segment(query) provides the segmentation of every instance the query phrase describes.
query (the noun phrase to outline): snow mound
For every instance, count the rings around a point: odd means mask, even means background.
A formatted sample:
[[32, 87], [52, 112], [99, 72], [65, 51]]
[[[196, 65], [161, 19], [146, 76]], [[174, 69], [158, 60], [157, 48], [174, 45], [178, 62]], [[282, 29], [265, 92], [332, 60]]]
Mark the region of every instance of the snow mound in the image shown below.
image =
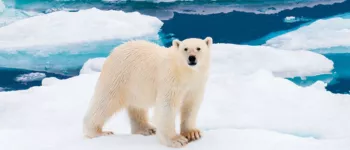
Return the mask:
[[44, 78], [42, 81], [42, 86], [47, 86], [55, 84], [58, 80], [59, 81], [60, 80], [54, 77], [50, 77], [48, 78]]
[[346, 109], [350, 106], [350, 95], [339, 95], [323, 90], [316, 86], [304, 87], [299, 87], [292, 82], [286, 79], [275, 77], [268, 71], [262, 70], [245, 77], [234, 76], [224, 73], [225, 71], [213, 73], [211, 77], [206, 91], [205, 100], [201, 111], [202, 117], [198, 120], [202, 128], [211, 129], [225, 128], [262, 129], [271, 130], [303, 137], [311, 137], [319, 139], [328, 138], [345, 138], [350, 136], [350, 121], [346, 116], [350, 114], [350, 110]]
[[218, 65], [212, 69], [219, 70], [227, 70], [233, 73], [248, 74], [252, 73], [257, 70], [262, 69], [270, 70], [274, 75], [282, 77], [309, 76], [322, 74], [326, 73], [330, 73], [333, 68], [333, 62], [322, 55], [313, 52], [307, 51], [292, 51], [277, 49], [271, 47], [265, 46], [251, 46], [245, 45], [223, 44], [214, 44], [212, 52], [213, 62], [217, 64], [224, 63], [228, 65]]
[[336, 17], [328, 19], [321, 19], [314, 22], [309, 25], [300, 28], [294, 31], [278, 36], [267, 41], [265, 45], [283, 49], [292, 50], [308, 49], [308, 50], [312, 49], [327, 48], [338, 46], [350, 46], [350, 19], [346, 19], [341, 17]]
[[46, 77], [46, 74], [44, 73], [35, 72], [35, 73], [24, 74], [17, 77], [16, 77], [15, 81], [20, 82], [28, 82], [37, 81], [41, 80]]
[[96, 72], [100, 72], [103, 66], [103, 64], [106, 58], [92, 58], [94, 59], [89, 59], [89, 60], [85, 62], [81, 70], [80, 69], [80, 74], [86, 74]]
[[320, 81], [316, 81], [315, 83], [310, 86], [313, 87], [317, 89], [324, 90], [326, 90], [327, 83]]
[[60, 11], [38, 16], [36, 16], [17, 21], [7, 26], [0, 28], [0, 49], [9, 49], [36, 46], [59, 45], [95, 41], [117, 39], [122, 40], [141, 37], [147, 37], [158, 38], [158, 31], [163, 24], [158, 18], [143, 15], [137, 12], [127, 13], [120, 11], [103, 11], [92, 7], [91, 9], [81, 10], [77, 12], [72, 12]]

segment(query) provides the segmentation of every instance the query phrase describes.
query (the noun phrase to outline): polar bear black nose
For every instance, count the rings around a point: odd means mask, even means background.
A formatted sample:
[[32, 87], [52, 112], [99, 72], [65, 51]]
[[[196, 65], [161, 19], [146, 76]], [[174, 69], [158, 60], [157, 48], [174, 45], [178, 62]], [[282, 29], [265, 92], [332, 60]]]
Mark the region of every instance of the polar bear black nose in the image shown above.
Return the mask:
[[188, 57], [189, 65], [191, 65], [192, 66], [197, 64], [196, 59], [196, 57], [194, 56], [190, 56]]
[[189, 58], [189, 62], [195, 62], [196, 61], [196, 57], [194, 56], [189, 56], [188, 60]]

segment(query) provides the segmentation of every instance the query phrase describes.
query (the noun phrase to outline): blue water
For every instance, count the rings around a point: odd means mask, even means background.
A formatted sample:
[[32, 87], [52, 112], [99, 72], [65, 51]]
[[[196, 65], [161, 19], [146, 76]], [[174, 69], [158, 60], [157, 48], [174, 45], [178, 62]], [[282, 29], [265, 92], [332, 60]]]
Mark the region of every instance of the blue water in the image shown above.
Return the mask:
[[[18, 82], [16, 81], [16, 77], [17, 77], [24, 74], [32, 73], [33, 71], [31, 70], [16, 69], [8, 68], [0, 68], [0, 73], [1, 77], [0, 84], [0, 91], [4, 90], [5, 91], [20, 90], [27, 89], [33, 86], [40, 86], [41, 84], [41, 80], [32, 81], [24, 82]], [[68, 76], [57, 74], [39, 71], [35, 71], [36, 72], [43, 73], [47, 76], [45, 77], [55, 77], [59, 79], [66, 79], [72, 76]], [[78, 70], [72, 70], [72, 72], [76, 72]]]
[[307, 86], [312, 84], [318, 80], [324, 81], [329, 84], [326, 87], [326, 89], [334, 93], [350, 93], [350, 65], [349, 67], [350, 61], [350, 53], [335, 53], [333, 54], [325, 54], [326, 57], [334, 62], [334, 67], [333, 74], [328, 74], [310, 77], [306, 77], [305, 79], [300, 78], [300, 77], [291, 78], [290, 80], [298, 84], [303, 86]]
[[[275, 14], [258, 14], [247, 12], [234, 11], [227, 13], [200, 15], [177, 13], [174, 9], [178, 7], [193, 5], [192, 8], [198, 7], [203, 4], [226, 5], [237, 4], [237, 6], [248, 7], [254, 5], [258, 9], [262, 6], [269, 6], [268, 9], [273, 10], [282, 4], [288, 3], [293, 4], [306, 2], [301, 0], [280, 1], [276, 0], [272, 0], [264, 3], [261, 1], [241, 1], [229, 2], [225, 1], [213, 2], [206, 1], [188, 2], [163, 3], [159, 4], [146, 2], [104, 2], [100, 0], [66, 1], [33, 0], [27, 1], [5, 1], [8, 6], [18, 9], [35, 11], [43, 13], [48, 13], [62, 9], [68, 9], [75, 12], [79, 9], [95, 7], [102, 9], [111, 9], [129, 11], [139, 11], [143, 13], [160, 17], [164, 23], [160, 33], [162, 40], [156, 42], [162, 45], [169, 46], [172, 38], [184, 39], [191, 37], [203, 38], [207, 36], [213, 37], [215, 43], [229, 43], [259, 45], [264, 43], [268, 39], [308, 24], [318, 19], [346, 13], [350, 12], [350, 1], [328, 5], [319, 5], [311, 8], [307, 7], [285, 10]], [[12, 53], [8, 53], [0, 52], [0, 67], [7, 67], [6, 69], [0, 68], [0, 87], [10, 90], [26, 89], [33, 86], [39, 86], [42, 81], [36, 81], [25, 83], [15, 81], [15, 78], [20, 75], [39, 71], [46, 74], [47, 77], [55, 77], [63, 79], [78, 75], [80, 68], [87, 59], [91, 58], [107, 56], [112, 48], [123, 41], [108, 41], [85, 43], [81, 44], [52, 47], [57, 52], [53, 54], [41, 55], [35, 55], [26, 52]], [[350, 62], [350, 55], [341, 51], [339, 53], [333, 54], [324, 54], [335, 63], [335, 68], [332, 75], [323, 75], [312, 77], [289, 79], [297, 84], [305, 86], [313, 83], [318, 80], [321, 80], [329, 82], [327, 89], [332, 92], [337, 93], [349, 93], [350, 89], [350, 72], [347, 66]], [[286, 16], [291, 16], [307, 18], [296, 22], [284, 22]], [[170, 13], [170, 17], [163, 17], [168, 15], [163, 15]], [[40, 48], [38, 48], [32, 51], [40, 51]]]
[[335, 93], [350, 93], [350, 65], [349, 67], [350, 61], [350, 53], [338, 53], [334, 54], [326, 54], [325, 56], [333, 61], [334, 63], [335, 70], [333, 71], [335, 72], [334, 75], [335, 77], [333, 81], [327, 86], [327, 90], [331, 91]]
[[[216, 43], [228, 43], [245, 44], [268, 35], [270, 33], [292, 29], [298, 27], [304, 23], [312, 22], [310, 21], [303, 21], [292, 23], [285, 23], [284, 18], [288, 16], [293, 16], [309, 18], [314, 20], [348, 12], [350, 12], [350, 1], [343, 2], [345, 3], [329, 5], [321, 5], [311, 8], [296, 8], [292, 10], [285, 10], [277, 14], [270, 15], [268, 14], [259, 14], [240, 12], [235, 11], [230, 13], [224, 14], [200, 15], [180, 14], [176, 12], [172, 19], [163, 21], [164, 23], [162, 30], [165, 33], [173, 33], [176, 38], [183, 39], [190, 37], [199, 37], [212, 36]], [[253, 44], [264, 44], [266, 41], [261, 41]]]

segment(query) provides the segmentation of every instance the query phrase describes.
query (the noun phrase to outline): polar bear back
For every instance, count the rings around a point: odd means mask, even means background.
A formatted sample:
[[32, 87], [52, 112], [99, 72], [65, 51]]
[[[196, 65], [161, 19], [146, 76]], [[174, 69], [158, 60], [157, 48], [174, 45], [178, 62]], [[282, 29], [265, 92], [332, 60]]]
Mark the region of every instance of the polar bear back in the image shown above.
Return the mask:
[[127, 105], [133, 104], [133, 105], [137, 104], [140, 107], [149, 107], [153, 105], [155, 101], [156, 97], [157, 89], [160, 83], [159, 83], [162, 78], [160, 75], [169, 67], [170, 58], [172, 49], [166, 48], [150, 42], [144, 41], [130, 41], [119, 46], [115, 48], [112, 52], [107, 58], [103, 66], [101, 73], [100, 78], [97, 89], [107, 90], [118, 95], [122, 98], [124, 102], [128, 103]]

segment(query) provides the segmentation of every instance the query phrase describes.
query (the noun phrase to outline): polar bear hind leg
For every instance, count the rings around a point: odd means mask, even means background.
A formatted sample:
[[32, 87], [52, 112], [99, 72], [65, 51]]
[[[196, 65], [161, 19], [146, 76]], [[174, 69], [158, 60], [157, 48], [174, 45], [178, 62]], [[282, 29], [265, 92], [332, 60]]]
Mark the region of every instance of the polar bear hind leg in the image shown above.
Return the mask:
[[131, 130], [132, 134], [139, 134], [147, 136], [150, 135], [154, 135], [156, 132], [156, 128], [149, 124], [148, 112], [148, 108], [137, 108], [130, 106], [128, 108], [128, 113], [130, 120]]
[[116, 113], [120, 111], [124, 106], [121, 100], [116, 100], [115, 97], [106, 97], [104, 98], [106, 99], [102, 100], [93, 99], [93, 103], [89, 109], [87, 114], [86, 115], [84, 119], [84, 130], [85, 136], [89, 138], [93, 138], [101, 136], [111, 135], [114, 133], [110, 131], [103, 131], [102, 129], [106, 121], [112, 116]]

